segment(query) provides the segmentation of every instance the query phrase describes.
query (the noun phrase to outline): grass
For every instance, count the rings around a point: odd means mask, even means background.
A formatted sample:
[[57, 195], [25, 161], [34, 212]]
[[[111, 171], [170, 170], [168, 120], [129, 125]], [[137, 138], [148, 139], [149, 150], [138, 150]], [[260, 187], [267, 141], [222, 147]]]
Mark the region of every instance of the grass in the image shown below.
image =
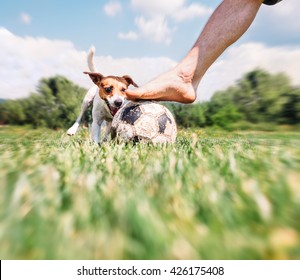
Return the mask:
[[274, 133], [248, 132], [234, 133], [210, 130], [180, 130], [176, 144], [167, 146], [105, 144], [99, 147], [90, 143], [87, 130], [81, 130], [77, 136], [69, 139], [63, 131], [33, 130], [20, 127], [1, 127], [0, 135], [0, 259], [300, 259], [300, 132]]

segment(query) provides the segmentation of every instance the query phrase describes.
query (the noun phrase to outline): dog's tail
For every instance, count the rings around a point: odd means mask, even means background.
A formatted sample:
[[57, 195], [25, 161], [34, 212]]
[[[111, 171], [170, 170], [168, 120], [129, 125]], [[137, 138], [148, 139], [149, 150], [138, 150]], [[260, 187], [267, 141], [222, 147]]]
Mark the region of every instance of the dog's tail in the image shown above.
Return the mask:
[[87, 59], [88, 66], [91, 72], [98, 72], [98, 71], [94, 64], [94, 58], [93, 60], [95, 52], [95, 47], [92, 45], [89, 50], [88, 52]]

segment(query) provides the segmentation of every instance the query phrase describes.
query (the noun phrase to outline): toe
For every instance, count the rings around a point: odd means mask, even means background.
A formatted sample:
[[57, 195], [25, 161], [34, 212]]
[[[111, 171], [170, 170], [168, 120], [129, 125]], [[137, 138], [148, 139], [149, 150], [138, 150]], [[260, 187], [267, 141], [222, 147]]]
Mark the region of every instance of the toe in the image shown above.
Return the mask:
[[136, 90], [127, 89], [125, 92], [126, 96], [127, 99], [130, 100], [135, 100], [140, 98], [141, 94]]

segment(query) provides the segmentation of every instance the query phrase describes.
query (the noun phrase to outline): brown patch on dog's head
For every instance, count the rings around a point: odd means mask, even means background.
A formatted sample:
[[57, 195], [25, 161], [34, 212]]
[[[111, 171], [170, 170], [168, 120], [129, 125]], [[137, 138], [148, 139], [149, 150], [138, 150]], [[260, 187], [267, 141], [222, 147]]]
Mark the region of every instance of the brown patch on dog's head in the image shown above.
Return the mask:
[[99, 94], [102, 99], [104, 99], [112, 96], [116, 94], [120, 95], [125, 97], [126, 96], [125, 92], [128, 87], [128, 86], [132, 84], [133, 86], [138, 87], [137, 85], [130, 76], [126, 75], [121, 77], [115, 76], [110, 76], [104, 77], [102, 74], [98, 73], [88, 72], [84, 72], [84, 73], [89, 75], [91, 79], [99, 88]]
[[138, 87], [138, 86], [129, 75], [125, 75], [121, 78], [125, 79], [128, 84], [128, 86], [131, 84], [136, 87]]
[[103, 75], [99, 73], [89, 72], [83, 72], [84, 74], [88, 74], [93, 82], [97, 85], [99, 84], [104, 76]]

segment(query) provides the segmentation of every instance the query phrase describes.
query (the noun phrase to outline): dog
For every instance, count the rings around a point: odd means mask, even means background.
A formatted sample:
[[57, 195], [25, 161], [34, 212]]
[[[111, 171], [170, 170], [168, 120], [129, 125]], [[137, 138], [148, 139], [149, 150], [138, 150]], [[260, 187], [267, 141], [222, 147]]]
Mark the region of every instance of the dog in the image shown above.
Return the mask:
[[95, 51], [95, 47], [91, 47], [88, 53], [87, 59], [90, 72], [83, 72], [84, 74], [88, 74], [95, 85], [88, 90], [82, 102], [81, 111], [74, 124], [68, 129], [67, 134], [71, 136], [76, 134], [82, 118], [89, 106], [93, 105], [92, 114], [92, 120], [91, 137], [94, 142], [98, 144], [100, 143], [101, 124], [105, 121], [106, 123], [106, 129], [103, 141], [107, 141], [110, 134], [112, 119], [119, 109], [127, 102], [125, 92], [127, 88], [131, 85], [138, 87], [138, 86], [129, 75], [120, 76], [105, 76], [99, 73], [94, 65], [93, 59]]

